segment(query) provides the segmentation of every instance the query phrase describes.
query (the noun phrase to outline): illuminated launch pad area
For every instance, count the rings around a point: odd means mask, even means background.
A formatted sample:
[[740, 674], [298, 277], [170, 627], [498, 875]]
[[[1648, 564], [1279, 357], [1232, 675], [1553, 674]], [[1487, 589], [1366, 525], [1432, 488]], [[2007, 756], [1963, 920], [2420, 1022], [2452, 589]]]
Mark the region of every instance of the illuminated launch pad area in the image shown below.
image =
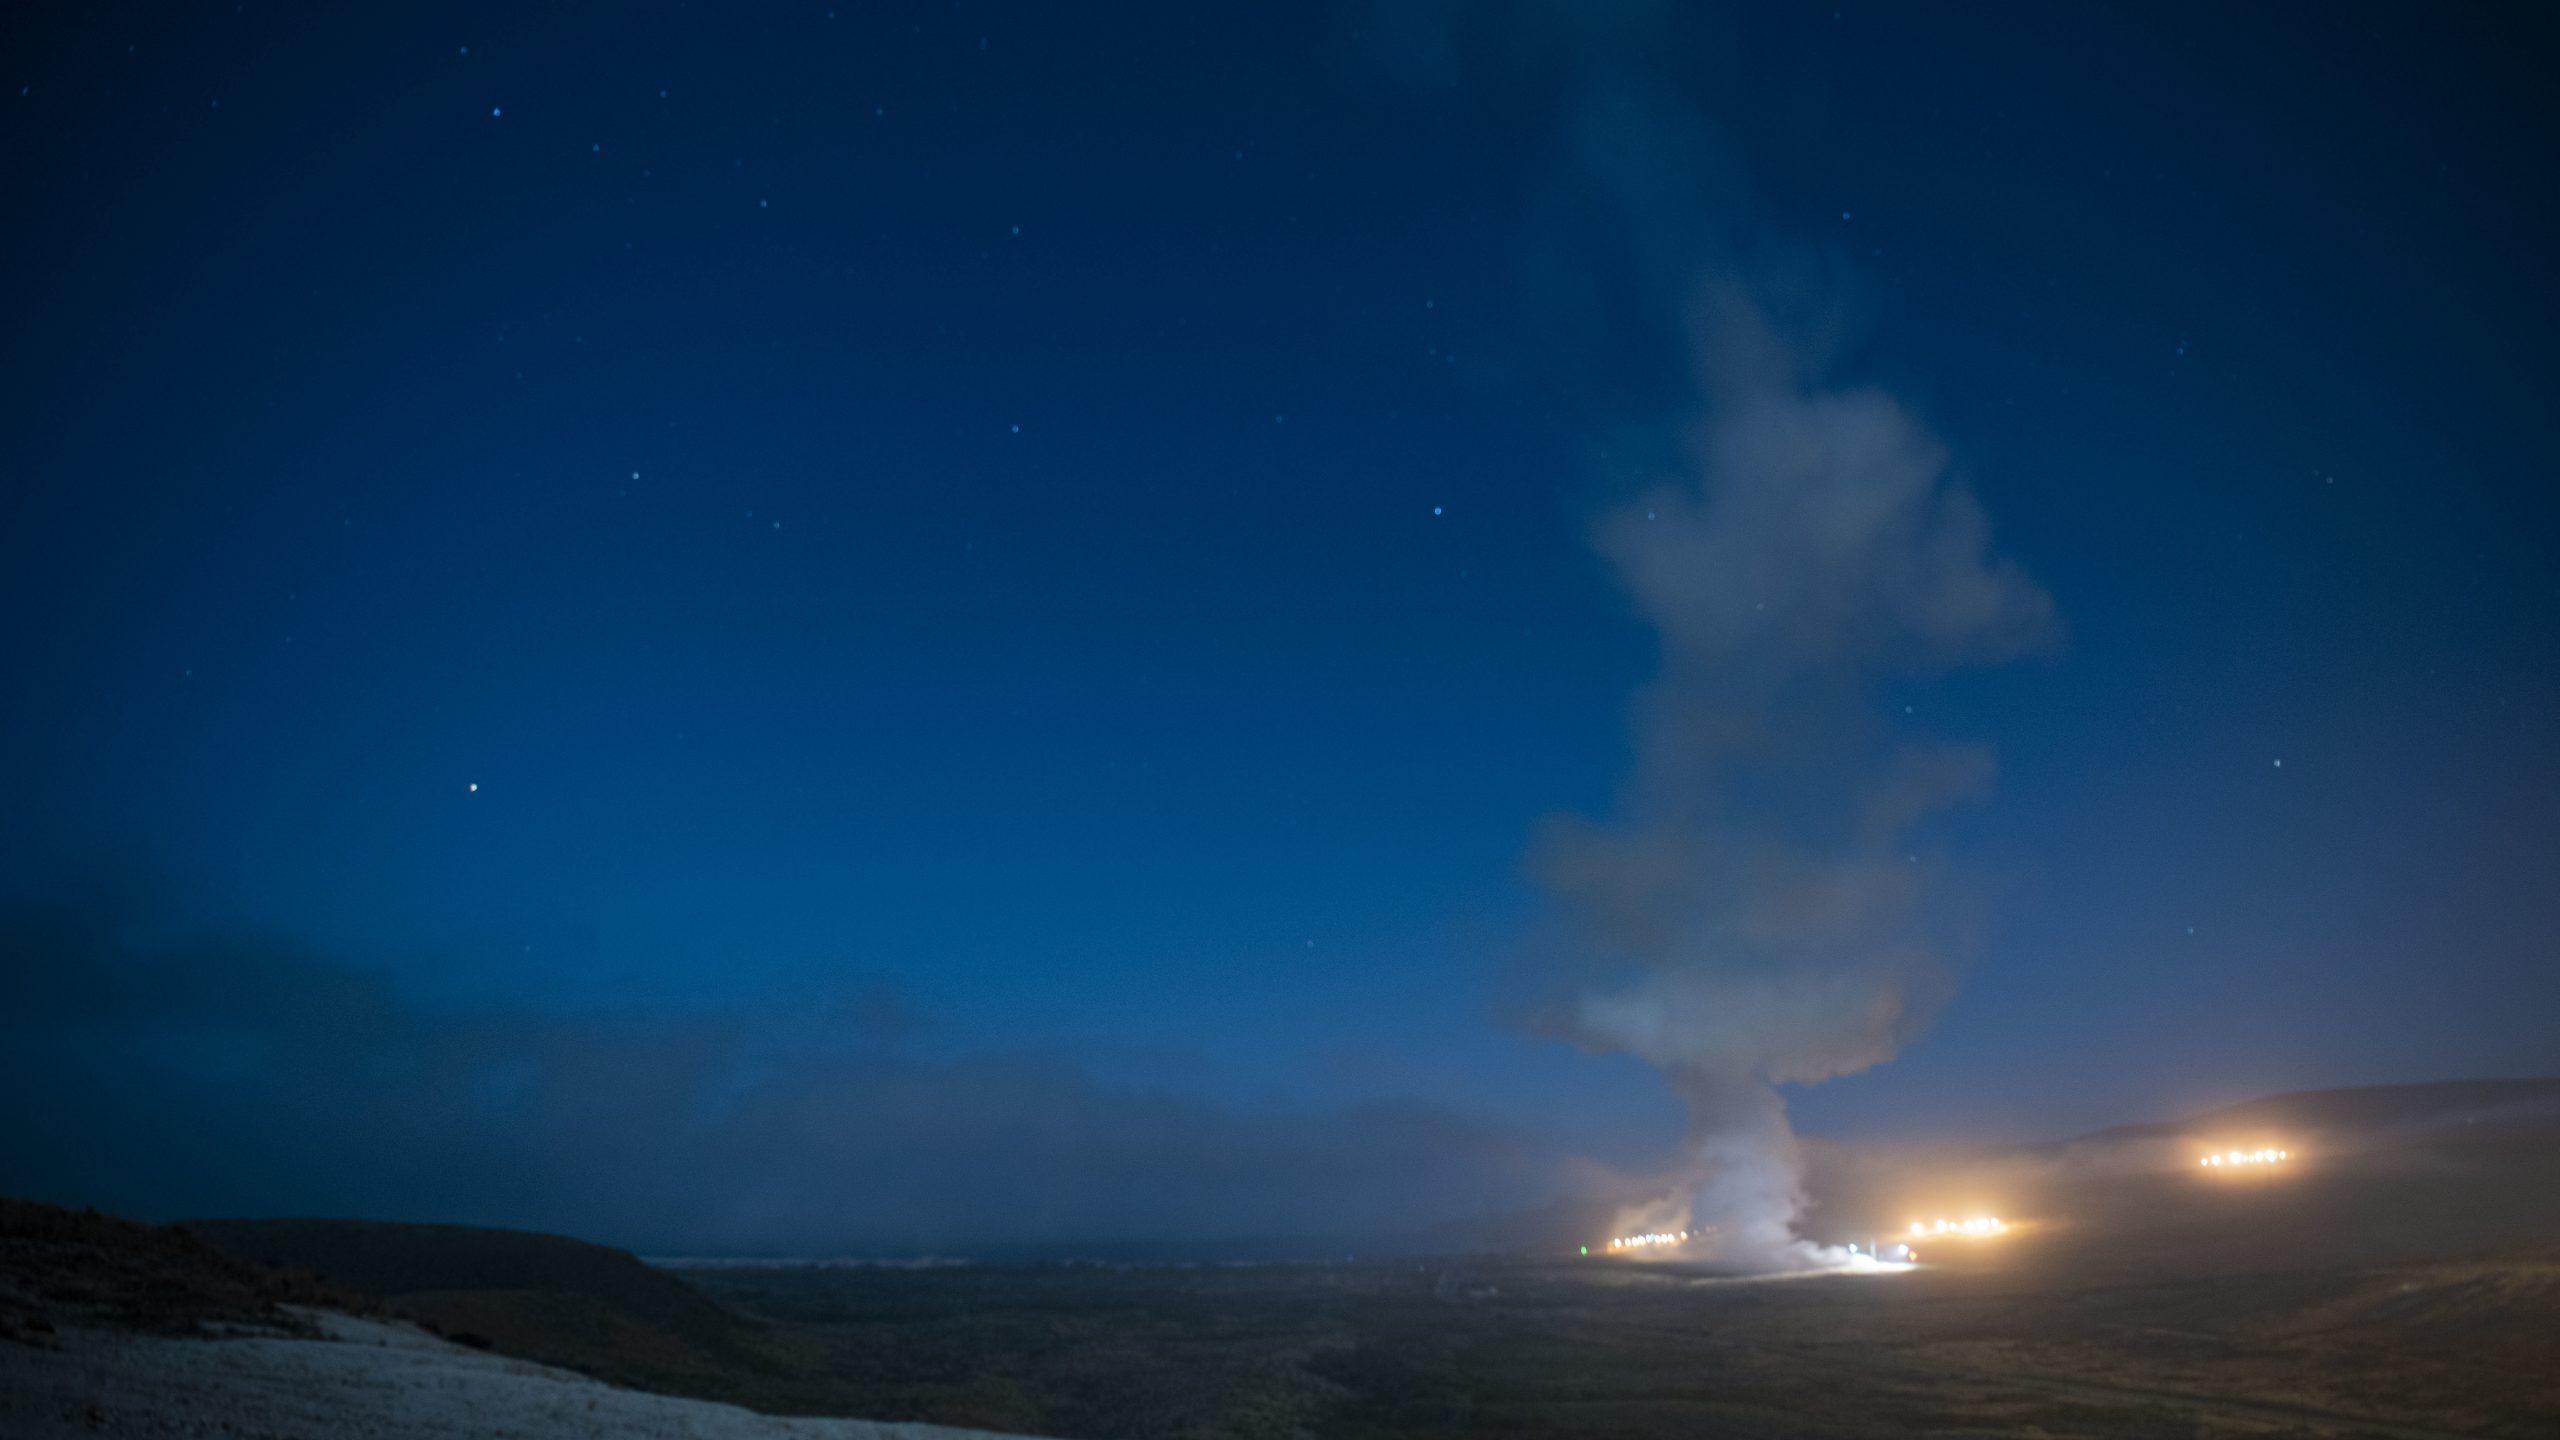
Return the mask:
[[[1799, 1240], [1789, 1248], [1736, 1258], [1717, 1245], [1717, 1226], [1637, 1231], [1583, 1247], [1580, 1254], [1736, 1268], [1773, 1274], [1902, 1271], [1922, 1265], [1922, 1246], [1944, 1261], [1956, 1259], [1946, 1245], [1969, 1247], [2069, 1222], [2041, 1219], [2012, 1222], [1994, 1213], [1957, 1214], [1910, 1219], [1906, 1228], [1859, 1240], [1816, 1238]], [[2185, 1173], [2277, 1175], [2299, 1162], [2296, 1151], [2270, 1143], [2246, 1148], [2218, 1146], [2193, 1155], [2195, 1169]], [[2151, 1173], [2173, 1173], [2186, 1162], [2154, 1153], [2136, 1167]]]
[[[1920, 1259], [1916, 1245], [1898, 1242], [1870, 1241], [1834, 1245], [1809, 1243], [1800, 1247], [1806, 1263], [1787, 1270], [1826, 1271], [1896, 1272], [1914, 1268]], [[1682, 1251], [1695, 1235], [1703, 1244], [1714, 1234], [1711, 1226], [1704, 1230], [1652, 1231], [1612, 1237], [1601, 1247], [1604, 1255], [1672, 1259], [1696, 1258]], [[1912, 1221], [1908, 1232], [1912, 1239], [1977, 1240], [2006, 1235], [2012, 1226], [1994, 1215], [1958, 1220]], [[1585, 1246], [1580, 1252], [1587, 1257], [1594, 1252]]]

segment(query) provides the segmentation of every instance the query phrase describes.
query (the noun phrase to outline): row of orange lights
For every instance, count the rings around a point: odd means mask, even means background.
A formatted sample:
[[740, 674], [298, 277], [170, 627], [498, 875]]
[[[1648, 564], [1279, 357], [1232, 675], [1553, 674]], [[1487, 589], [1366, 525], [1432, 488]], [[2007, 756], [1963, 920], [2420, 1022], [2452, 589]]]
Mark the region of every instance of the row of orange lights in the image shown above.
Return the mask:
[[1917, 1221], [1911, 1222], [1909, 1233], [1913, 1235], [1986, 1236], [2004, 1233], [2008, 1228], [2005, 1223], [1996, 1217], [1979, 1217], [1960, 1221], [1938, 1220], [1932, 1225]]
[[2235, 1150], [2203, 1157], [2199, 1162], [2201, 1167], [2215, 1167], [2271, 1164], [2289, 1159], [2289, 1150], [2268, 1148], [2245, 1152]]
[[1609, 1241], [1609, 1248], [1613, 1250], [1631, 1249], [1680, 1243], [1689, 1239], [1689, 1231], [1675, 1232], [1651, 1232], [1625, 1237], [1614, 1238]]

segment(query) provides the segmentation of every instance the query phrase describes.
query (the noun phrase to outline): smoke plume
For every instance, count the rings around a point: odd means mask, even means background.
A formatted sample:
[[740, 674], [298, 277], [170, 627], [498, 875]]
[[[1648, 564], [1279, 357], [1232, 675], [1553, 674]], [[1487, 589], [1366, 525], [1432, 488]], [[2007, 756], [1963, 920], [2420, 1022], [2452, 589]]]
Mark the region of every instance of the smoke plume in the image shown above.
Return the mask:
[[1536, 871], [1572, 917], [1585, 969], [1551, 1014], [1556, 1029], [1585, 1047], [1632, 1054], [1660, 1069], [1689, 1109], [1694, 1160], [1682, 1190], [1629, 1225], [1704, 1232], [1708, 1253], [1738, 1264], [1785, 1267], [1822, 1259], [1795, 1236], [1801, 1165], [1778, 1086], [1816, 1083], [1881, 1064], [1926, 1026], [1951, 988], [1955, 925], [1911, 836], [1921, 821], [1987, 788], [1994, 766], [1986, 748], [1900, 738], [1884, 720], [1881, 687], [1962, 666], [2004, 662], [2047, 642], [2057, 629], [2047, 594], [1993, 551], [1982, 507], [1951, 474], [1947, 449], [1905, 405], [1876, 388], [1824, 388], [1733, 279], [1710, 279], [1697, 316], [1704, 421], [1686, 445], [1685, 468], [1599, 518], [1592, 539], [1660, 640], [1661, 672], [1637, 703], [1635, 763], [1610, 820], [1554, 820], [1536, 848]]
[[1540, 96], [1556, 105], [1545, 180], [1527, 207], [1528, 306], [1555, 324], [1556, 378], [1623, 416], [1655, 352], [1689, 361], [1666, 460], [1593, 525], [1592, 540], [1660, 641], [1660, 673], [1637, 699], [1634, 764], [1607, 819], [1551, 819], [1534, 848], [1532, 867], [1569, 922], [1569, 962], [1542, 1013], [1547, 1028], [1590, 1049], [1632, 1054], [1661, 1070], [1689, 1109], [1692, 1167], [1678, 1192], [1622, 1213], [1618, 1233], [1705, 1231], [1711, 1252], [1735, 1263], [1784, 1267], [1822, 1259], [1795, 1236], [1803, 1167], [1779, 1087], [1815, 1083], [1880, 1065], [1927, 1025], [1950, 992], [1964, 925], [1941, 868], [1915, 837], [1928, 818], [1987, 789], [1995, 767], [1988, 749], [1897, 735], [1883, 703], [1886, 686], [2023, 656], [2059, 634], [2048, 595], [1992, 549], [1988, 520], [1937, 436], [1892, 393], [1825, 379], [1853, 308], [1836, 260], [1792, 241], [1751, 199], [1739, 148], [1705, 115], [1700, 98], [1750, 92], [1751, 28], [1715, 10], [1645, 0], [1468, 7], [1439, 0], [1377, 0], [1360, 41], [1389, 77], [1433, 103], [1461, 107], [1471, 94]]

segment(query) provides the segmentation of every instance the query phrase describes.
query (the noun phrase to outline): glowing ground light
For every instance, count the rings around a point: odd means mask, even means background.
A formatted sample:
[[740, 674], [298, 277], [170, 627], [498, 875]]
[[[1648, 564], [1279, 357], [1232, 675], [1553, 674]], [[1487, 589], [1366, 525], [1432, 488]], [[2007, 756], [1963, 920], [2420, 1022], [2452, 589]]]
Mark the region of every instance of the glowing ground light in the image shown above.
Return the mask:
[[1983, 1237], [2005, 1233], [2009, 1227], [1997, 1217], [1978, 1217], [1959, 1221], [1951, 1221], [1941, 1218], [1932, 1223], [1912, 1221], [1908, 1232], [1914, 1236], [1926, 1235]]
[[2202, 1157], [2199, 1162], [2201, 1167], [2214, 1168], [2276, 1164], [2289, 1159], [2290, 1151], [2282, 1149], [2267, 1148], [2251, 1151], [2229, 1151]]
[[1610, 1239], [1607, 1247], [1614, 1251], [1635, 1249], [1681, 1243], [1687, 1241], [1690, 1231], [1675, 1232], [1651, 1232], [1630, 1236]]

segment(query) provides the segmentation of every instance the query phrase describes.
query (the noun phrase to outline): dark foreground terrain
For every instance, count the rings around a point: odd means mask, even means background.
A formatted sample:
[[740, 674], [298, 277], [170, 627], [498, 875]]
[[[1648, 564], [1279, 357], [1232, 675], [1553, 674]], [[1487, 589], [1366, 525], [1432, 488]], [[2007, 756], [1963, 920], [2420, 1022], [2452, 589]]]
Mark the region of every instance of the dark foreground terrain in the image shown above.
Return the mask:
[[735, 1302], [822, 1328], [841, 1343], [844, 1370], [872, 1412], [1080, 1435], [1599, 1436], [1895, 1434], [2189, 1436], [2206, 1427], [2240, 1433], [2544, 1436], [2560, 1432], [2560, 1264], [2434, 1265], [2039, 1291], [1963, 1276], [1711, 1286], [1663, 1275], [1595, 1276], [1563, 1267], [1410, 1265], [1203, 1274], [888, 1276], [790, 1272], [722, 1278], [716, 1289]]
[[[77, 1294], [80, 1324], [114, 1312], [227, 1319], [334, 1287], [381, 1313], [409, 1315], [466, 1342], [630, 1385], [782, 1412], [908, 1419], [1062, 1436], [2179, 1436], [2210, 1434], [2542, 1437], [2560, 1433], [2560, 1147], [2547, 1086], [2295, 1098], [1986, 1162], [1958, 1186], [1998, 1193], [2018, 1227], [1998, 1239], [1931, 1245], [1916, 1273], [1752, 1281], [1562, 1254], [1258, 1266], [743, 1266], [655, 1269], [602, 1246], [505, 1232], [318, 1221], [208, 1222], [177, 1231], [55, 1219], [52, 1242], [11, 1240], [5, 1293], [20, 1337]], [[2199, 1145], [2291, 1142], [2299, 1161], [2279, 1173], [2214, 1177], [2189, 1170]], [[174, 1309], [130, 1298], [155, 1265], [195, 1287]], [[1912, 1176], [1868, 1174], [1867, 1217]], [[89, 1247], [64, 1261], [64, 1234]]]

